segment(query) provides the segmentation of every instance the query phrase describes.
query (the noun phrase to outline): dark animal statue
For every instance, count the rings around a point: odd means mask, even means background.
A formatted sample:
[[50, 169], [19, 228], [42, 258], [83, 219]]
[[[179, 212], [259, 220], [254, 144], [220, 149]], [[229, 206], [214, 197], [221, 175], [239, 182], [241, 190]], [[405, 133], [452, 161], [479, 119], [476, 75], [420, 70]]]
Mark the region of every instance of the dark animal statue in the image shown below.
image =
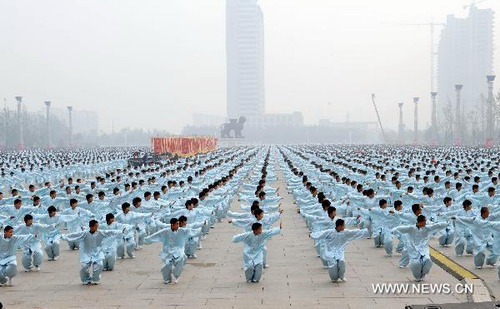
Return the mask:
[[229, 123], [226, 123], [222, 124], [221, 129], [221, 138], [233, 138], [231, 134], [232, 131], [234, 131], [234, 138], [239, 138], [243, 138], [242, 133], [246, 119], [246, 118], [242, 116], [238, 119], [229, 119]]

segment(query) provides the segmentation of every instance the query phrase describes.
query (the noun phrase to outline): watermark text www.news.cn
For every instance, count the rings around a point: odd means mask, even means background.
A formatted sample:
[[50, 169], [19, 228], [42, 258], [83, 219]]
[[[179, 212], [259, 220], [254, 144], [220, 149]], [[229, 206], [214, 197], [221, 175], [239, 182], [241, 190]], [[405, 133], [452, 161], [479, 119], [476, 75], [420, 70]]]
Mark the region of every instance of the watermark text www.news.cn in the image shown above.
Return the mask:
[[372, 290], [374, 294], [472, 294], [474, 289], [474, 285], [458, 283], [456, 284], [444, 283], [380, 283], [376, 284], [372, 284]]

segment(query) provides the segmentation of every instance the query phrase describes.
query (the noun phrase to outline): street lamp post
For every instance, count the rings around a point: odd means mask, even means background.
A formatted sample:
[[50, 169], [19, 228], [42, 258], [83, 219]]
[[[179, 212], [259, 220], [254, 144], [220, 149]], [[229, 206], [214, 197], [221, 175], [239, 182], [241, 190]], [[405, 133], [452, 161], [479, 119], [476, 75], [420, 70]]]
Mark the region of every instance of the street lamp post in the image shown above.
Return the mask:
[[436, 98], [438, 93], [433, 91], [434, 92], [431, 92], [432, 105], [431, 124], [431, 128], [432, 144], [436, 145], [438, 141], [439, 137], [438, 136], [437, 115], [437, 102]]
[[404, 103], [398, 103], [399, 111], [399, 137], [400, 143], [404, 143], [403, 136], [404, 131], [403, 116], [403, 107]]
[[413, 100], [415, 108], [414, 109], [414, 143], [417, 144], [419, 143], [419, 137], [418, 118], [418, 109], [419, 97], [414, 97]]
[[487, 110], [486, 129], [486, 138], [485, 145], [489, 147], [493, 146], [495, 124], [494, 121], [494, 115], [493, 109], [495, 101], [493, 91], [493, 83], [495, 79], [496, 75], [489, 75], [487, 76], [488, 88]]
[[18, 134], [18, 148], [23, 150], [24, 146], [24, 136], [22, 118], [22, 109], [23, 97], [21, 96], [16, 96], [15, 98], [17, 102], [17, 106]]
[[73, 144], [73, 129], [72, 116], [73, 106], [67, 106], [69, 117], [69, 146], [71, 147]]
[[463, 138], [463, 125], [462, 121], [461, 104], [461, 91], [463, 87], [463, 85], [455, 85], [456, 97], [456, 120], [455, 125], [456, 123], [455, 130], [455, 144], [457, 145], [461, 145]]
[[51, 102], [49, 101], [45, 101], [44, 103], [46, 106], [46, 126], [47, 133], [46, 131], [47, 137], [47, 147], [50, 148], [51, 148], [52, 145], [51, 140], [50, 120], [50, 110]]

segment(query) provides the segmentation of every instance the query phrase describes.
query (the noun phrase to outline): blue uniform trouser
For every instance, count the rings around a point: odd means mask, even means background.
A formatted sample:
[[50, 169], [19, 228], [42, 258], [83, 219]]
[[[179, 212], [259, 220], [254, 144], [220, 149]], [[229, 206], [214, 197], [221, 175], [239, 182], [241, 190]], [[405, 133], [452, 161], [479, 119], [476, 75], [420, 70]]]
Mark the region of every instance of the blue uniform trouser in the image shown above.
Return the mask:
[[168, 260], [167, 259], [163, 260], [164, 265], [161, 269], [162, 276], [164, 281], [169, 282], [171, 281], [172, 275], [177, 278], [181, 275], [185, 262], [185, 257], [180, 257], [176, 258], [172, 258]]
[[197, 248], [199, 244], [199, 239], [198, 241], [190, 240], [185, 246], [185, 254], [189, 257], [193, 257], [195, 254]]
[[46, 244], [45, 248], [44, 248], [46, 253], [49, 258], [49, 259], [53, 259], [59, 256], [60, 251], [59, 242], [57, 239]]
[[8, 278], [12, 278], [17, 275], [17, 266], [14, 261], [3, 265], [0, 265], [0, 284], [4, 284], [7, 282]]
[[396, 250], [399, 254], [400, 253], [404, 250], [404, 242], [400, 239], [398, 244], [396, 248]]
[[446, 228], [445, 231], [442, 232], [440, 237], [438, 238], [440, 246], [447, 246], [453, 243], [454, 238], [454, 234], [452, 230], [448, 228]]
[[[81, 266], [80, 275], [82, 283], [99, 282], [101, 275], [101, 274], [103, 267], [103, 262], [101, 261], [95, 261], [97, 262], [93, 262], [81, 263]], [[92, 277], [90, 274], [90, 270], [92, 267]]]
[[146, 236], [146, 231], [144, 229], [140, 229], [136, 232], [137, 242], [136, 246], [140, 246], [144, 245], [144, 240]]
[[388, 233], [390, 232], [386, 232], [382, 235], [384, 235], [383, 239], [384, 243], [384, 247], [387, 254], [387, 255], [391, 256], [393, 252], [393, 239], [392, 234]]
[[79, 249], [79, 241], [68, 241], [68, 245], [70, 250], [74, 250]]
[[421, 256], [419, 258], [415, 259], [412, 258], [410, 263], [410, 267], [414, 276], [416, 280], [422, 280], [424, 276], [428, 274], [433, 264], [429, 257]]
[[378, 248], [382, 246], [384, 242], [384, 235], [381, 231], [377, 231], [375, 234], [374, 241], [374, 246]]
[[402, 252], [402, 255], [399, 262], [399, 266], [402, 267], [406, 267], [410, 261], [409, 255], [407, 250], [405, 247]]
[[24, 248], [23, 250], [22, 261], [23, 267], [27, 270], [31, 270], [33, 266], [37, 267], [41, 266], [42, 262], [43, 254], [42, 250], [40, 249], [33, 250], [29, 248]]
[[496, 261], [497, 261], [498, 257], [492, 250], [492, 246], [488, 244], [484, 250], [478, 251], [476, 253], [476, 249], [474, 252], [474, 263], [476, 267], [482, 267], [485, 261], [486, 254], [485, 253], [486, 250], [490, 251], [490, 255], [489, 256], [486, 260], [486, 264], [491, 266], [495, 265]]
[[472, 236], [470, 235], [457, 235], [457, 237], [455, 240], [455, 249], [456, 255], [462, 255], [464, 251], [464, 248], [466, 248], [466, 253], [471, 254], [473, 253], [473, 243]]
[[116, 260], [116, 251], [105, 252], [105, 257], [103, 261], [103, 270], [109, 271], [113, 271], [114, 269], [115, 264]]
[[133, 257], [133, 255], [134, 249], [136, 244], [133, 238], [128, 238], [130, 239], [126, 239], [122, 244], [118, 245], [117, 250], [117, 256], [121, 258], [124, 258], [125, 256], [125, 250], [126, 248], [126, 252], [129, 257]]
[[263, 265], [261, 264], [257, 264], [245, 269], [245, 276], [247, 281], [256, 282], [260, 281], [262, 275], [263, 269]]
[[328, 261], [328, 269], [330, 278], [332, 281], [336, 281], [342, 278], [344, 278], [345, 272], [345, 263], [344, 261], [339, 259], [339, 260]]

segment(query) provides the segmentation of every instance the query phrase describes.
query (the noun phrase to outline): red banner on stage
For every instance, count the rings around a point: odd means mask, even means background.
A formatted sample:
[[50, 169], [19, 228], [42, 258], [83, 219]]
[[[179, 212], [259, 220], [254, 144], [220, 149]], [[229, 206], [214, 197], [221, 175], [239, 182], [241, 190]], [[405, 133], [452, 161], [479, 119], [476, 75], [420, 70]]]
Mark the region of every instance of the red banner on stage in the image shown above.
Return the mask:
[[213, 137], [153, 137], [152, 140], [152, 146], [154, 153], [160, 154], [169, 153], [176, 154], [184, 157], [191, 156], [202, 153], [207, 153], [213, 151], [217, 148], [218, 139]]

